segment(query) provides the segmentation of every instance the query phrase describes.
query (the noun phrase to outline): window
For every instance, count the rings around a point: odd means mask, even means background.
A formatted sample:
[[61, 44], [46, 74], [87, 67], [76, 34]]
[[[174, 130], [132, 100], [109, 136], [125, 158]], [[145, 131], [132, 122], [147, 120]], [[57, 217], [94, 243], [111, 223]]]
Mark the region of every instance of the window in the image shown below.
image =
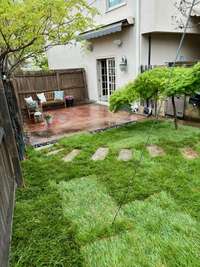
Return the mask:
[[121, 4], [124, 4], [125, 2], [125, 0], [108, 0], [108, 8], [111, 8], [117, 6]]

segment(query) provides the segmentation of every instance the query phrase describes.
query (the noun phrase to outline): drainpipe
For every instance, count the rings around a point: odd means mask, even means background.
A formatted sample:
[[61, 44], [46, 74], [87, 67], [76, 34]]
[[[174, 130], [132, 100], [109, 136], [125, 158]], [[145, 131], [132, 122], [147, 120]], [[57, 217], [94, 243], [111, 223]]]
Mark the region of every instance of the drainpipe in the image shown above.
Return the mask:
[[148, 55], [148, 67], [152, 66], [151, 65], [151, 46], [152, 42], [151, 44], [152, 38], [150, 33], [149, 36], [149, 42]]
[[139, 74], [140, 72], [140, 67], [141, 63], [140, 65], [141, 59], [140, 61], [141, 53], [141, 34], [140, 30], [141, 18], [141, 0], [137, 0], [136, 3], [136, 11], [137, 9], [136, 16], [136, 74]]

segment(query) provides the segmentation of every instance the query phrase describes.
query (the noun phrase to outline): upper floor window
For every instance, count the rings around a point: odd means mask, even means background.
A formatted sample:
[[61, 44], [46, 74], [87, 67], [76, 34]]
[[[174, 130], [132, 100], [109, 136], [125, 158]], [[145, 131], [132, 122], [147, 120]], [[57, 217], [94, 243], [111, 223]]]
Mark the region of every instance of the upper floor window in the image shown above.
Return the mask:
[[108, 8], [112, 8], [121, 4], [124, 4], [125, 2], [125, 0], [108, 0]]

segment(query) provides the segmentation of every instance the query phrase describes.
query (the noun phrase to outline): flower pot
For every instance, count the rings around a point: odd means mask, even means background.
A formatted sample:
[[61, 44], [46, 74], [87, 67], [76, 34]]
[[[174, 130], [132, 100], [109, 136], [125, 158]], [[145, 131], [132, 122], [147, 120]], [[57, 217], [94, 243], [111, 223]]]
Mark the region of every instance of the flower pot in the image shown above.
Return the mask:
[[48, 126], [51, 124], [52, 124], [52, 118], [48, 118], [44, 119], [46, 120], [47, 127]]

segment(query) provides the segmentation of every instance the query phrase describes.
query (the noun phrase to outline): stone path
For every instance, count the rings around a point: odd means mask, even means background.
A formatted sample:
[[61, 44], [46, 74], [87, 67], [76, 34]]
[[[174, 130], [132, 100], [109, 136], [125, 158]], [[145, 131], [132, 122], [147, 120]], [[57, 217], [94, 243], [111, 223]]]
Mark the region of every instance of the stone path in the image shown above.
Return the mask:
[[[91, 160], [96, 161], [104, 161], [107, 156], [109, 152], [109, 148], [103, 147], [99, 147], [93, 155], [92, 154]], [[166, 154], [163, 148], [157, 145], [148, 145], [146, 148], [152, 158], [161, 156], [159, 157], [166, 155]], [[199, 153], [191, 148], [190, 147], [186, 147], [181, 149], [180, 150], [180, 151], [182, 155], [185, 159], [190, 160], [195, 159], [199, 157]], [[133, 154], [132, 149], [121, 149], [117, 158], [118, 161], [129, 161], [133, 158]], [[63, 159], [65, 162], [69, 162], [73, 161], [80, 153], [82, 151], [78, 149], [73, 149], [70, 153], [66, 155]], [[59, 148], [61, 149], [57, 149], [47, 152], [46, 153], [47, 156], [51, 156], [56, 155], [64, 150], [64, 148]], [[37, 150], [41, 150], [50, 147], [54, 145], [50, 145], [43, 147], [35, 149]]]
[[109, 150], [110, 149], [106, 148], [101, 147], [97, 149], [97, 150], [92, 157], [92, 160], [95, 161], [100, 161], [105, 159], [108, 154]]
[[187, 147], [181, 149], [181, 153], [184, 158], [188, 160], [197, 159], [195, 158], [199, 157], [199, 154], [191, 148]]
[[74, 160], [76, 156], [78, 156], [80, 154], [81, 150], [77, 149], [72, 150], [68, 155], [67, 155], [62, 159], [66, 162], [70, 162]]
[[55, 155], [64, 150], [63, 148], [61, 149], [59, 149], [51, 151], [47, 153], [47, 156], [51, 156]]
[[132, 159], [133, 153], [132, 155], [132, 150], [130, 149], [121, 149], [119, 154], [118, 159], [120, 161], [128, 161]]
[[152, 157], [164, 156], [165, 154], [164, 150], [160, 147], [156, 145], [150, 145], [146, 147], [148, 148], [147, 149], [149, 153], [151, 156]]

